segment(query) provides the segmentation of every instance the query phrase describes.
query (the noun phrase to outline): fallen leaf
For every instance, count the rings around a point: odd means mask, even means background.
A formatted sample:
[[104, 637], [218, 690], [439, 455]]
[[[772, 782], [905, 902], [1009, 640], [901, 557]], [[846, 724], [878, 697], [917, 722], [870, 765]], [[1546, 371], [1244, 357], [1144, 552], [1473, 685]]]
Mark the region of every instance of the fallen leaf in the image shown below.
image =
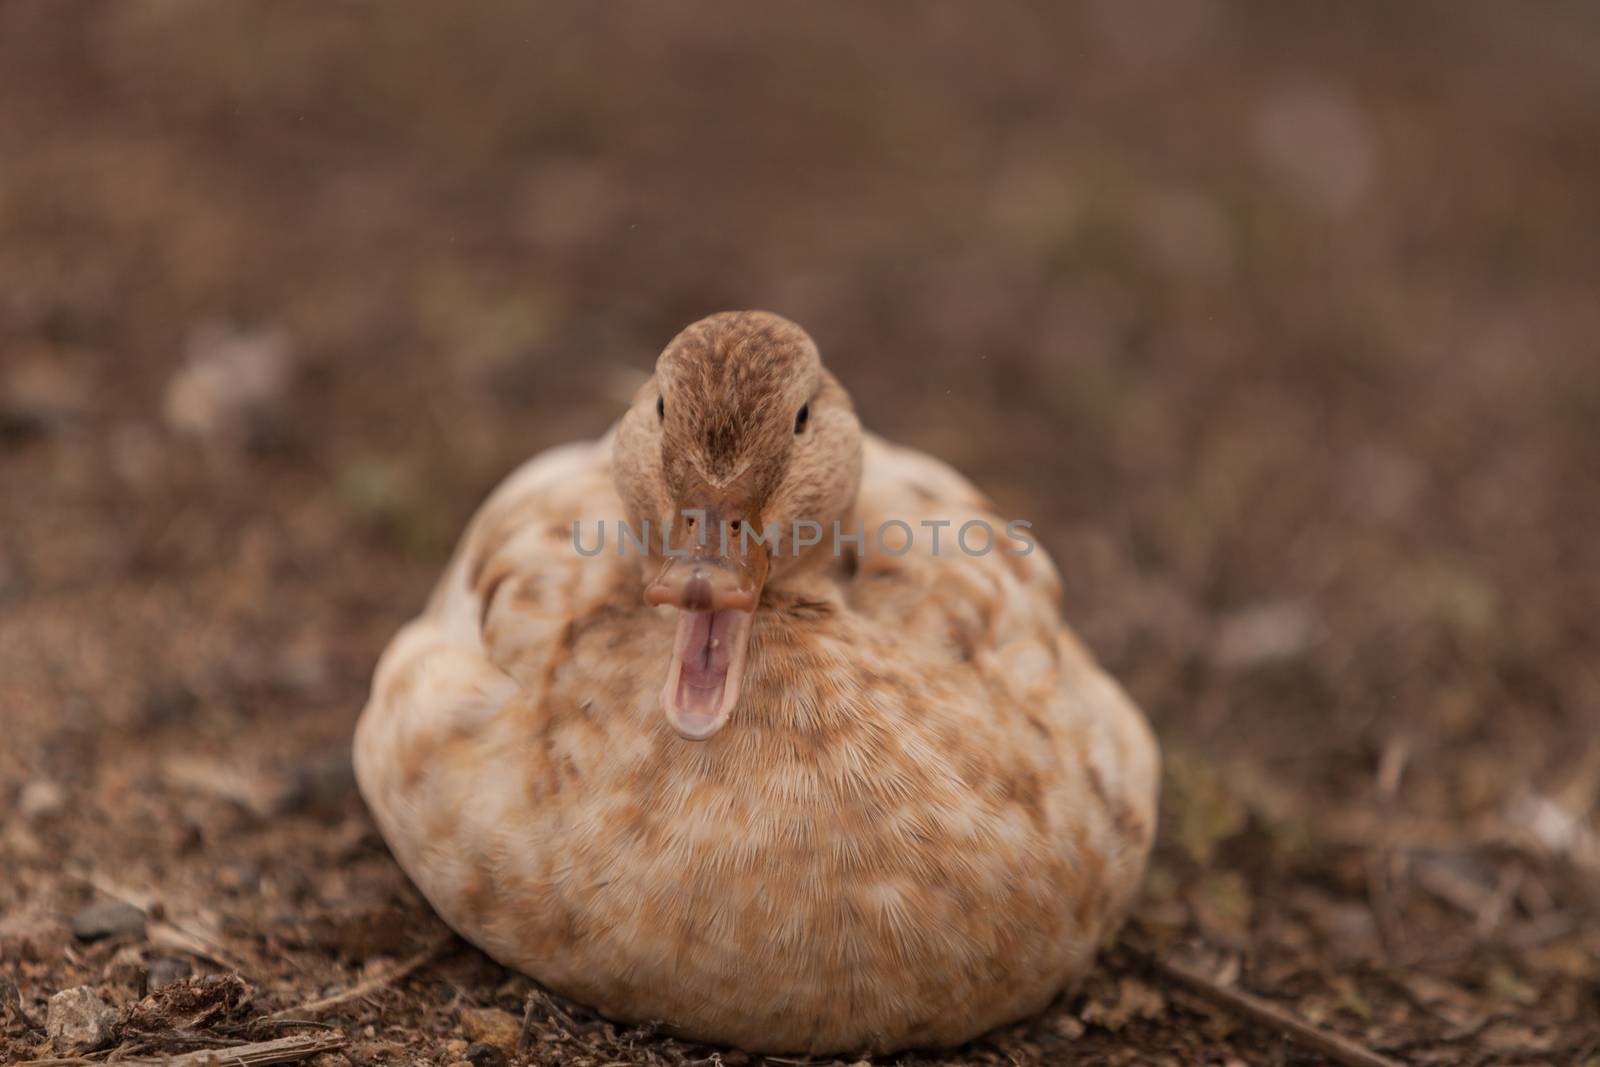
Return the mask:
[[1112, 1032], [1118, 1032], [1134, 1019], [1158, 1019], [1166, 1012], [1166, 1000], [1160, 993], [1135, 977], [1125, 976], [1119, 980], [1116, 999], [1112, 1004], [1101, 998], [1092, 998], [1079, 1014], [1083, 1021]]
[[465, 1008], [461, 1014], [462, 1030], [472, 1042], [481, 1042], [494, 1045], [506, 1051], [514, 1051], [520, 1038], [522, 1029], [520, 1021], [507, 1012], [492, 1008]]

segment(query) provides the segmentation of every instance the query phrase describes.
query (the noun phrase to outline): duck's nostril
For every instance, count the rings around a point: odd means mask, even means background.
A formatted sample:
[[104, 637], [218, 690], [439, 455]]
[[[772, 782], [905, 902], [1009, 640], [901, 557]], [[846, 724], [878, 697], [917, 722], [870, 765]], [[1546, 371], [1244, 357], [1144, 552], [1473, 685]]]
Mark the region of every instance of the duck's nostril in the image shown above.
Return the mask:
[[706, 577], [694, 576], [685, 583], [681, 596], [681, 606], [684, 610], [695, 611], [709, 611], [713, 604], [713, 593], [710, 581]]

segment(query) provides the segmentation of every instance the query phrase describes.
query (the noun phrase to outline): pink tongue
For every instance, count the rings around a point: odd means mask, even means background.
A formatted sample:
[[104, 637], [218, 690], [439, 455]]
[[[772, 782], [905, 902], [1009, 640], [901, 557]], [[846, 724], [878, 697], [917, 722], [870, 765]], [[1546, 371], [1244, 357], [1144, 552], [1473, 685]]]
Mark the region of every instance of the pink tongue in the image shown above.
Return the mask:
[[730, 638], [735, 626], [736, 609], [725, 609], [720, 611], [693, 613], [691, 629], [682, 652], [682, 664], [679, 677], [678, 696], [680, 709], [714, 716], [720, 705], [733, 650]]

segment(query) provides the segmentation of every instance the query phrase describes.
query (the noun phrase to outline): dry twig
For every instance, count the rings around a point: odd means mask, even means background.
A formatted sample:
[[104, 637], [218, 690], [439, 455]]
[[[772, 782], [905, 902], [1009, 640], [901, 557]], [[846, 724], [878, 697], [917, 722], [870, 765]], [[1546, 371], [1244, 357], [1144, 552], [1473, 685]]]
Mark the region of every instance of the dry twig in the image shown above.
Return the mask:
[[76, 876], [104, 896], [128, 904], [144, 912], [147, 918], [146, 937], [151, 943], [211, 961], [238, 974], [250, 974], [251, 968], [233, 955], [205, 930], [177, 921], [156, 918], [152, 913], [156, 899], [154, 895], [125, 887], [110, 881], [92, 872]]
[[25, 1029], [36, 1032], [43, 1031], [44, 1027], [31, 1017], [23, 1003], [19, 989], [12, 979], [0, 974], [0, 1016], [13, 1016]]
[[[320, 1033], [315, 1035], [297, 1035], [222, 1049], [211, 1048], [175, 1055], [130, 1057], [119, 1062], [142, 1067], [146, 1065], [161, 1065], [165, 1067], [250, 1067], [298, 1061], [323, 1052], [339, 1049], [346, 1043], [343, 1034]], [[50, 1061], [37, 1061], [20, 1067], [41, 1067]]]
[[518, 1050], [524, 1052], [531, 1046], [533, 1030], [537, 1009], [542, 1009], [548, 1017], [554, 1021], [557, 1027], [570, 1037], [585, 1038], [602, 1035], [614, 1043], [616, 1036], [614, 1027], [604, 1019], [595, 1019], [580, 1023], [555, 997], [536, 985], [529, 992], [524, 1005], [524, 1012], [518, 1044]]
[[454, 934], [447, 932], [436, 939], [421, 951], [387, 970], [374, 975], [341, 992], [300, 1005], [275, 1012], [264, 1018], [269, 1021], [300, 1014], [313, 1014], [365, 996], [409, 975], [435, 958], [445, 946], [453, 940]]
[[1241, 1017], [1269, 1028], [1346, 1067], [1402, 1067], [1397, 1061], [1376, 1053], [1348, 1038], [1311, 1024], [1267, 1001], [1243, 991], [1223, 986], [1202, 973], [1160, 957], [1148, 955], [1144, 958], [1152, 971], [1169, 982]]

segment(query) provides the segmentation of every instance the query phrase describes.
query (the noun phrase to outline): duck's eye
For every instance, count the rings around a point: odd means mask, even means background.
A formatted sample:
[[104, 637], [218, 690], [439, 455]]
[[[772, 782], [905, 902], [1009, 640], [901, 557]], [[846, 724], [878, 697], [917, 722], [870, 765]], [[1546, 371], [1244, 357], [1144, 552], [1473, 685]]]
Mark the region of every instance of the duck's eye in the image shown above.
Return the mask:
[[658, 394], [656, 409], [658, 416], [658, 420], [664, 420], [664, 396]]
[[794, 431], [797, 434], [804, 432], [808, 421], [809, 413], [809, 402], [802, 405], [795, 418]]

